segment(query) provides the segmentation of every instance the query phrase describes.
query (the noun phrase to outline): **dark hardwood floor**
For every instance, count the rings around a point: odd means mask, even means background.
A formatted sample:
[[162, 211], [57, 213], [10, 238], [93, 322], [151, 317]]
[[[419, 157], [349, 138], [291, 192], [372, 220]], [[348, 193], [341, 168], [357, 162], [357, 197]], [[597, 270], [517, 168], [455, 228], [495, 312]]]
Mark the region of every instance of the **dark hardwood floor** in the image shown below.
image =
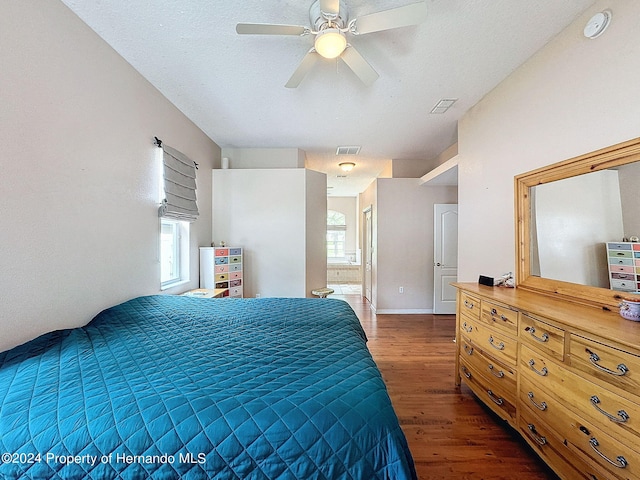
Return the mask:
[[550, 471], [516, 432], [478, 401], [464, 384], [458, 388], [454, 385], [455, 315], [373, 315], [367, 302], [358, 295], [331, 296], [348, 301], [357, 314], [369, 339], [368, 346], [385, 380], [393, 404], [408, 441], [420, 480], [450, 479], [481, 480], [513, 479], [522, 480], [557, 480], [557, 476]]

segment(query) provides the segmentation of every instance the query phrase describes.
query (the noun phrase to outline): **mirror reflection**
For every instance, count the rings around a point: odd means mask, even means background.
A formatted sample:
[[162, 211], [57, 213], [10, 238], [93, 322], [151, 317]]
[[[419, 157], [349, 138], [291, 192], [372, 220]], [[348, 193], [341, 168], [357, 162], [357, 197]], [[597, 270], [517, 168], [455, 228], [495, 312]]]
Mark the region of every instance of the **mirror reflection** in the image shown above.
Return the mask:
[[531, 274], [539, 277], [597, 287], [635, 292], [640, 290], [640, 243], [630, 242], [640, 236], [640, 161], [618, 167], [577, 176], [535, 186], [530, 189], [531, 210], [530, 246]]

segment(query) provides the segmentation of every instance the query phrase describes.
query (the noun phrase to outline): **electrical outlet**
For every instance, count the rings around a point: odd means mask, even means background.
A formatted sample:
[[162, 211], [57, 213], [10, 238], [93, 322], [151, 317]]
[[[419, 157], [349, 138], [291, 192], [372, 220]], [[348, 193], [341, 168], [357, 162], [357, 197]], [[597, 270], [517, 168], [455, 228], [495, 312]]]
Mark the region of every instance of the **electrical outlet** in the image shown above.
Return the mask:
[[404, 288], [405, 287], [401, 286], [399, 288], [399, 293], [402, 294], [404, 293]]
[[261, 298], [261, 294], [257, 293], [255, 296], [255, 298]]

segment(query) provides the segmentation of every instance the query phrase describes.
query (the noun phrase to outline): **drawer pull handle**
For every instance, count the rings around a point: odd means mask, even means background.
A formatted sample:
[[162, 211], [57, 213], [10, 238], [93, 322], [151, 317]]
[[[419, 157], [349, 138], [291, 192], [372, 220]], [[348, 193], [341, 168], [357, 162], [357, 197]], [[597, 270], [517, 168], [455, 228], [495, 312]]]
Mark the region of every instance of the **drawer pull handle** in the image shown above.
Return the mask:
[[504, 350], [505, 346], [506, 345], [502, 342], [501, 342], [498, 344], [494, 343], [494, 340], [492, 336], [490, 336], [488, 340], [492, 347], [493, 347], [498, 350]]
[[538, 370], [534, 367], [535, 363], [534, 359], [530, 359], [528, 363], [530, 367], [533, 371], [539, 375], [543, 376], [547, 376], [548, 375], [548, 371], [547, 367], [544, 367], [540, 370]]
[[492, 401], [498, 405], [498, 406], [502, 406], [504, 402], [503, 398], [495, 396], [493, 392], [491, 390], [487, 390], [487, 392]]
[[473, 355], [474, 351], [474, 348], [469, 346], [470, 345], [464, 344], [464, 350], [469, 356]]
[[596, 453], [610, 464], [618, 468], [626, 468], [628, 464], [625, 458], [621, 455], [617, 457], [615, 461], [611, 460], [598, 449], [599, 443], [595, 437], [592, 437], [589, 442], [592, 448]]
[[537, 443], [542, 446], [546, 444], [547, 442], [547, 438], [538, 434], [534, 425], [532, 424], [528, 424], [528, 428], [530, 431], [532, 436]]
[[607, 373], [611, 375], [618, 376], [624, 376], [629, 370], [627, 366], [621, 363], [616, 367], [618, 371], [614, 371], [602, 366], [597, 363], [601, 358], [595, 353], [590, 351], [591, 350], [586, 349], [586, 351], [589, 355], [589, 359], [592, 364], [598, 369]]
[[543, 335], [539, 337], [535, 335], [536, 329], [535, 331], [535, 327], [531, 326], [533, 327], [530, 327], [529, 332], [532, 337], [539, 342], [544, 343], [548, 341], [549, 340], [549, 336], [547, 333], [543, 333]]
[[469, 379], [473, 376], [472, 375], [465, 366], [462, 366], [463, 375], [468, 379]]
[[473, 330], [473, 326], [467, 326], [467, 324], [465, 321], [463, 324], [463, 328], [467, 333], [471, 333]]
[[[492, 308], [490, 312], [491, 317], [493, 317], [497, 316], [497, 310], [494, 308]], [[507, 321], [509, 319], [503, 314], [501, 314], [499, 318], [503, 321]]]
[[504, 373], [502, 370], [497, 371], [493, 371], [495, 370], [495, 367], [491, 364], [489, 364], [488, 367], [489, 371], [496, 377], [499, 378], [503, 378], [505, 374]]
[[596, 395], [592, 395], [590, 399], [591, 404], [601, 413], [614, 422], [619, 423], [624, 423], [629, 420], [629, 416], [624, 410], [620, 410], [617, 412], [617, 416], [611, 414], [600, 408], [598, 405], [601, 401]]
[[472, 309], [474, 308], [474, 304], [473, 303], [468, 301], [469, 300], [465, 300], [464, 303], [464, 304], [467, 308]]
[[537, 403], [534, 399], [534, 393], [530, 391], [528, 394], [530, 401], [535, 407], [542, 411], [545, 411], [548, 407], [548, 405], [544, 401], [540, 403]]

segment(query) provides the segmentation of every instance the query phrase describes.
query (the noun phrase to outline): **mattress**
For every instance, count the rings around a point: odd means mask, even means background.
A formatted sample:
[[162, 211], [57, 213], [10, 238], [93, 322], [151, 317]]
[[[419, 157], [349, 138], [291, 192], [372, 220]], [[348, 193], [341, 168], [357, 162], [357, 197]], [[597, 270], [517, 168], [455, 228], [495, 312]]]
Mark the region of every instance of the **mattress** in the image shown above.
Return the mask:
[[366, 346], [366, 337], [353, 311], [344, 301], [333, 299], [204, 299], [163, 295], [137, 298], [101, 312], [85, 327], [49, 333], [0, 355], [0, 478], [112, 479], [390, 479], [416, 479], [412, 458], [381, 376]]

